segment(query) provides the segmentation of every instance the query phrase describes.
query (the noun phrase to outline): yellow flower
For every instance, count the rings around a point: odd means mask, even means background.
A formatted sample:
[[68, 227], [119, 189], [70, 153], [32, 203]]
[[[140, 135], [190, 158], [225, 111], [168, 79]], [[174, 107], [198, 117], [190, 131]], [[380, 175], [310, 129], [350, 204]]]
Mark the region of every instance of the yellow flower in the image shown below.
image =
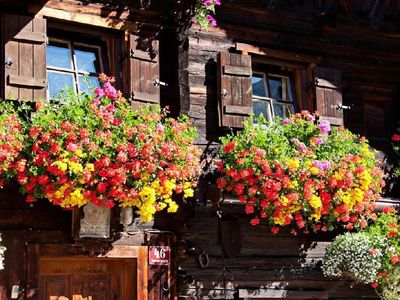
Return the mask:
[[360, 188], [364, 191], [368, 190], [369, 187], [372, 181], [371, 174], [366, 170], [357, 175], [359, 179], [360, 184]]
[[300, 165], [299, 161], [295, 159], [292, 159], [290, 160], [286, 163], [288, 167], [293, 169], [297, 169]]
[[169, 213], [174, 213], [178, 210], [179, 206], [177, 205], [175, 201], [171, 201], [169, 204], [167, 211]]
[[314, 208], [316, 210], [322, 207], [322, 203], [321, 198], [315, 195], [313, 195], [310, 200], [309, 202], [312, 208]]
[[189, 182], [185, 182], [183, 185], [183, 189], [187, 189], [191, 187], [191, 183]]
[[66, 163], [63, 161], [57, 161], [52, 164], [56, 165], [61, 171], [66, 171], [68, 167], [67, 163]]
[[80, 149], [77, 149], [75, 152], [75, 153], [79, 158], [83, 158], [87, 156], [86, 153], [82, 153], [84, 152]]
[[184, 191], [184, 198], [186, 198], [193, 197], [194, 195], [194, 190], [190, 188], [186, 189]]
[[92, 172], [94, 171], [94, 164], [90, 163], [87, 163], [85, 167], [87, 171]]
[[68, 166], [69, 164], [69, 168], [72, 173], [78, 174], [83, 172], [83, 167], [80, 163], [76, 163], [71, 161], [69, 161]]
[[309, 169], [310, 173], [313, 175], [317, 175], [319, 171], [317, 167], [312, 167], [310, 168]]

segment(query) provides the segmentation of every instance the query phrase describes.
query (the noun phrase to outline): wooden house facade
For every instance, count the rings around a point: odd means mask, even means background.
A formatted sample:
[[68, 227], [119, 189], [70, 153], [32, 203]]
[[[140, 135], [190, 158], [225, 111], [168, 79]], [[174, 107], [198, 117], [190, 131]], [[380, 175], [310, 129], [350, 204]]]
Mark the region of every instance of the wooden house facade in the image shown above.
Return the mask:
[[[262, 113], [268, 117], [283, 116], [306, 109], [319, 111], [321, 117], [370, 138], [372, 146], [390, 155], [389, 137], [399, 117], [400, 77], [400, 2], [393, 0], [304, 1], [281, 0], [224, 0], [216, 12], [219, 26], [204, 28], [198, 25], [192, 16], [195, 1], [155, 0], [102, 1], [52, 0], [19, 1], [1, 0], [0, 5], [0, 52], [3, 62], [0, 66], [0, 98], [21, 101], [51, 97], [66, 84], [79, 93], [87, 88], [83, 75], [96, 85], [96, 74], [102, 72], [115, 76], [117, 86], [136, 107], [150, 102], [169, 107], [172, 115], [188, 114], [199, 131], [198, 145], [204, 150], [202, 160], [209, 166], [217, 154], [219, 136], [241, 129], [245, 116]], [[189, 299], [377, 299], [370, 286], [354, 286], [347, 280], [329, 280], [323, 277], [320, 266], [325, 249], [336, 233], [294, 236], [285, 231], [274, 237], [265, 225], [251, 226], [239, 202], [221, 194], [213, 187], [216, 179], [205, 170], [193, 200], [175, 214], [159, 214], [151, 225], [138, 222], [129, 210], [114, 209], [92, 213], [88, 210], [64, 211], [44, 201], [31, 206], [23, 200], [14, 184], [0, 192], [0, 230], [5, 247], [5, 269], [0, 271], [0, 299], [86, 299]], [[153, 265], [149, 263], [150, 246], [167, 246], [171, 251], [169, 265]], [[389, 183], [388, 196], [399, 197], [398, 186]], [[397, 203], [387, 198], [380, 205]]]

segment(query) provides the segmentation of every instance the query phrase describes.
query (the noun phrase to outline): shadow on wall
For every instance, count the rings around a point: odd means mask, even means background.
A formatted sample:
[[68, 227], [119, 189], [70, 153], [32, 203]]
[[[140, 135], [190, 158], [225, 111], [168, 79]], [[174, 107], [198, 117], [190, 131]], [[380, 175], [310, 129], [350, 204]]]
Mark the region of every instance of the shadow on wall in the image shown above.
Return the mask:
[[190, 218], [181, 252], [178, 271], [178, 292], [180, 296], [195, 299], [211, 298], [216, 299], [240, 299], [247, 298], [270, 299], [285, 298], [308, 299], [328, 299], [328, 297], [340, 299], [355, 297], [365, 297], [369, 299], [376, 299], [373, 290], [367, 286], [357, 286], [351, 287], [351, 282], [347, 280], [332, 280], [324, 278], [320, 268], [325, 251], [335, 234], [301, 235], [295, 237], [290, 234], [290, 230], [284, 229], [277, 235], [271, 235], [269, 226], [263, 225], [253, 226], [249, 224], [249, 219], [241, 213], [243, 207], [239, 205], [222, 206], [222, 219], [218, 220], [217, 208], [196, 208], [194, 214], [196, 218]]

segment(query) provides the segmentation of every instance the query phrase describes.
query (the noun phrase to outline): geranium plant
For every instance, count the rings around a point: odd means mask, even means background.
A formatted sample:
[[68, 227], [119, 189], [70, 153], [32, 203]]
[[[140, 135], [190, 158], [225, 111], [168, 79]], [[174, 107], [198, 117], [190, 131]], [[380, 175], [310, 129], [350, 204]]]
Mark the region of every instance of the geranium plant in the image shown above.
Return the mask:
[[357, 283], [365, 284], [369, 284], [379, 292], [382, 298], [388, 300], [395, 300], [400, 299], [400, 288], [399, 284], [400, 274], [400, 217], [394, 213], [394, 209], [387, 209], [385, 213], [380, 214], [376, 221], [368, 226], [363, 230], [357, 233], [346, 233], [335, 238], [331, 245], [327, 248], [322, 267], [325, 276], [332, 277], [347, 277], [353, 280]]
[[153, 106], [137, 111], [133, 110], [130, 105], [112, 85], [112, 79], [102, 74], [102, 87], [95, 89], [93, 95], [76, 95], [72, 93], [66, 93], [57, 102], [47, 103], [37, 102], [35, 110], [31, 114], [25, 130], [26, 134], [24, 141], [24, 154], [17, 162], [16, 178], [21, 185], [23, 193], [27, 194], [26, 202], [34, 202], [44, 197], [54, 204], [66, 208], [85, 205], [88, 201], [98, 206], [112, 207], [116, 204], [123, 206], [131, 206], [137, 209], [142, 221], [150, 221], [155, 213], [166, 208], [168, 212], [176, 212], [178, 205], [172, 195], [180, 195], [184, 198], [192, 197], [194, 188], [199, 171], [198, 150], [193, 144], [196, 134], [187, 117], [182, 117], [177, 120], [167, 117], [165, 112], [160, 112], [159, 107]]
[[377, 166], [374, 153], [369, 147], [367, 141], [342, 128], [331, 128], [328, 120], [318, 121], [317, 116], [305, 111], [285, 119], [276, 118], [272, 123], [266, 121], [261, 117], [256, 124], [251, 118], [245, 121], [244, 128], [240, 133], [222, 138], [221, 156], [222, 160], [218, 167], [222, 175], [218, 180], [218, 187], [224, 191], [232, 193], [245, 203], [245, 212], [252, 216], [251, 223], [255, 225], [263, 221], [272, 226], [272, 232], [276, 234], [281, 226], [294, 225], [293, 235], [300, 230], [305, 232], [333, 230], [336, 224], [341, 223], [349, 229], [356, 227], [365, 227], [369, 218], [374, 215], [374, 202], [379, 196], [383, 182], [383, 173]]
[[200, 25], [207, 27], [211, 24], [213, 26], [217, 26], [217, 22], [215, 18], [214, 19], [215, 11], [215, 6], [217, 6], [221, 5], [221, 1], [219, 0], [197, 0], [195, 11], [197, 19]]
[[0, 188], [2, 188], [9, 179], [15, 176], [17, 169], [23, 168], [20, 162], [20, 156], [23, 149], [24, 135], [23, 123], [12, 103], [1, 102], [0, 111], [1, 111], [0, 118]]

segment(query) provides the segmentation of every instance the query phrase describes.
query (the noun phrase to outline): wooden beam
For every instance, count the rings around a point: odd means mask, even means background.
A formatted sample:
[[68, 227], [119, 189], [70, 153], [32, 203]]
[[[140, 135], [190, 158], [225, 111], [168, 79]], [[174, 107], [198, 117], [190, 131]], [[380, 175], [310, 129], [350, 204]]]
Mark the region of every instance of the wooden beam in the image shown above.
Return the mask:
[[294, 61], [304, 63], [314, 63], [319, 64], [323, 58], [316, 56], [307, 55], [296, 53], [280, 50], [265, 48], [242, 43], [236, 43], [236, 50], [241, 51], [245, 53], [249, 53], [280, 59]]
[[138, 25], [130, 21], [109, 17], [103, 17], [99, 15], [92, 15], [75, 12], [68, 11], [47, 7], [39, 8], [34, 5], [29, 5], [27, 10], [31, 13], [34, 13], [39, 16], [39, 15], [48, 18], [74, 22], [82, 24], [114, 29], [133, 31], [138, 31]]

